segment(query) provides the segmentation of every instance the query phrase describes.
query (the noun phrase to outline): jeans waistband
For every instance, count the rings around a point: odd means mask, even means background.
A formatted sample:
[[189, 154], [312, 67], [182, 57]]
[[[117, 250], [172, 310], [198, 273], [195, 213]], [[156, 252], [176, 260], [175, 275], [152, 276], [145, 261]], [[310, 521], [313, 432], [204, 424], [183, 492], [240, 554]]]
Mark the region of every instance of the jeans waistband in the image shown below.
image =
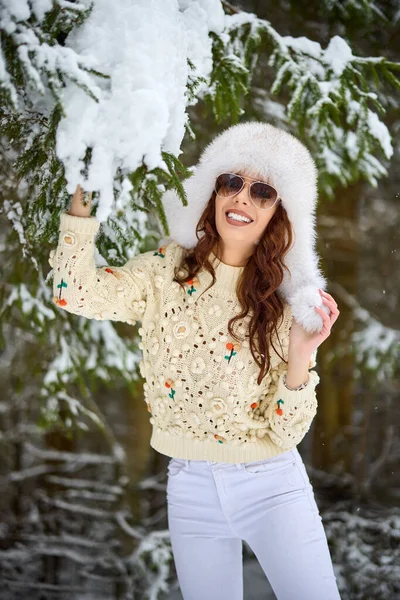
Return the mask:
[[197, 465], [207, 467], [213, 469], [218, 468], [229, 468], [236, 467], [236, 469], [243, 469], [244, 465], [264, 463], [270, 461], [271, 463], [282, 458], [282, 455], [285, 454], [288, 461], [292, 461], [295, 453], [297, 449], [293, 449], [277, 455], [272, 457], [249, 462], [229, 463], [217, 461], [204, 460], [182, 459], [179, 458], [170, 460], [176, 460], [180, 462], [184, 462], [186, 468], [192, 465]]

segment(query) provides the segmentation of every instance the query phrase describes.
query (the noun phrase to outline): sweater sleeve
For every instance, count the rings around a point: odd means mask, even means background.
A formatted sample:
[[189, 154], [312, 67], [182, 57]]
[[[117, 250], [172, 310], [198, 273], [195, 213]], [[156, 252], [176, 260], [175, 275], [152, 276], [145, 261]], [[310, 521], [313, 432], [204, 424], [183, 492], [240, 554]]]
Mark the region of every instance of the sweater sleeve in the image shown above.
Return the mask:
[[[300, 443], [310, 428], [317, 411], [317, 398], [315, 389], [320, 380], [318, 373], [314, 370], [309, 371], [309, 381], [307, 386], [301, 390], [291, 391], [284, 385], [283, 380], [284, 375], [287, 371], [287, 364], [282, 360], [278, 367], [279, 376], [277, 381], [277, 385], [270, 401], [265, 415], [268, 426], [268, 433], [274, 443], [285, 449], [290, 449]], [[284, 352], [284, 357], [287, 361], [288, 354], [290, 328], [293, 319], [290, 307], [286, 306], [287, 314], [282, 330], [284, 342], [283, 348]], [[311, 355], [308, 369], [311, 369], [316, 366], [317, 349]]]
[[50, 251], [49, 262], [54, 269], [53, 288], [53, 302], [59, 307], [71, 313], [83, 316], [90, 319], [122, 321], [134, 325], [136, 320], [142, 320], [146, 305], [153, 297], [154, 264], [158, 257], [163, 255], [153, 251], [143, 253], [129, 260], [121, 267], [108, 266], [96, 267], [95, 260], [95, 236], [101, 224], [96, 217], [80, 217], [62, 213], [60, 219], [58, 247]]
[[286, 388], [283, 381], [284, 372], [279, 376], [277, 388], [266, 414], [268, 424], [270, 429], [268, 432], [273, 442], [282, 448], [290, 449], [299, 444], [305, 436], [309, 429], [316, 414], [318, 405], [315, 389], [320, 380], [319, 376], [316, 371], [312, 370], [309, 373], [309, 381], [307, 386], [301, 390], [297, 391], [291, 391]]

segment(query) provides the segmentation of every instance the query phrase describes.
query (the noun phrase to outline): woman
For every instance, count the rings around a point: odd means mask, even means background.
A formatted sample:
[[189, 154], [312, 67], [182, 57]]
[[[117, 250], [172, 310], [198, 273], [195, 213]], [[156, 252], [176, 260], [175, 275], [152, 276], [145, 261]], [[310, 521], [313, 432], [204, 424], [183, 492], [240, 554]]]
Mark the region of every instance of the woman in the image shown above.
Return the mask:
[[174, 191], [166, 192], [163, 202], [172, 237], [154, 252], [146, 252], [128, 261], [123, 267], [96, 267], [94, 261], [94, 237], [101, 223], [90, 215], [90, 204], [77, 210], [77, 193], [69, 214], [61, 214], [59, 245], [49, 258], [54, 270], [54, 302], [68, 311], [90, 318], [118, 320], [133, 324], [140, 320], [141, 375], [145, 378], [144, 394], [153, 427], [150, 445], [169, 457], [167, 493], [168, 517], [172, 548], [179, 582], [185, 600], [212, 598], [235, 600], [243, 599], [242, 540], [250, 546], [269, 580], [278, 600], [327, 600], [340, 598], [324, 529], [307, 473], [297, 447], [310, 427], [317, 410], [316, 387], [320, 378], [314, 369], [317, 348], [327, 337], [340, 312], [333, 297], [320, 289], [325, 285], [314, 249], [317, 176], [315, 165], [306, 147], [293, 136], [268, 124], [251, 122], [227, 128], [204, 150], [193, 176], [183, 182], [188, 202], [184, 207]]

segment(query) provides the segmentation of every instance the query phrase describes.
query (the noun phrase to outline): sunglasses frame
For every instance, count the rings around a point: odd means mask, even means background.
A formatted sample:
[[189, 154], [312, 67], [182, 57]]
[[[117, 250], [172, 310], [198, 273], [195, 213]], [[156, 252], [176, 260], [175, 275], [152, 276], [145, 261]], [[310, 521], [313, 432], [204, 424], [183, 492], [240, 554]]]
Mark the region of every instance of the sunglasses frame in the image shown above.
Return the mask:
[[[282, 199], [279, 195], [275, 187], [263, 181], [257, 180], [252, 180], [249, 186], [249, 197], [251, 201], [256, 208], [260, 210], [269, 210], [273, 208], [278, 201], [282, 203]], [[253, 178], [243, 176], [237, 173], [223, 172], [216, 177], [214, 186], [214, 190], [217, 196], [222, 197], [227, 197], [231, 198], [235, 196], [242, 191], [246, 183], [245, 179], [251, 179]], [[261, 183], [267, 185], [276, 191], [277, 197], [273, 205], [269, 207], [265, 208], [259, 207], [255, 204], [252, 198], [251, 191], [251, 186], [255, 183]], [[222, 196], [217, 193], [216, 187], [217, 179], [222, 175], [232, 175], [238, 177], [242, 180], [242, 187], [236, 192], [232, 195], [228, 196]]]

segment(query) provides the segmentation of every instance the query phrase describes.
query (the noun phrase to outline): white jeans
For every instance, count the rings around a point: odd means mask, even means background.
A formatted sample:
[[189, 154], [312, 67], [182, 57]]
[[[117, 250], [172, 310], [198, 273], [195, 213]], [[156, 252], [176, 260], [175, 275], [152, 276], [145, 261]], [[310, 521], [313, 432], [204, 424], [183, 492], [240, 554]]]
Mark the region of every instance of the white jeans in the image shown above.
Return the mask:
[[184, 600], [243, 600], [243, 587], [242, 539], [246, 542], [254, 553], [270, 583], [278, 600], [340, 600], [339, 593], [323, 524], [314, 496], [313, 489], [300, 454], [296, 448], [266, 460], [234, 464], [219, 462], [171, 458], [168, 467], [167, 500], [169, 529], [176, 571]]

